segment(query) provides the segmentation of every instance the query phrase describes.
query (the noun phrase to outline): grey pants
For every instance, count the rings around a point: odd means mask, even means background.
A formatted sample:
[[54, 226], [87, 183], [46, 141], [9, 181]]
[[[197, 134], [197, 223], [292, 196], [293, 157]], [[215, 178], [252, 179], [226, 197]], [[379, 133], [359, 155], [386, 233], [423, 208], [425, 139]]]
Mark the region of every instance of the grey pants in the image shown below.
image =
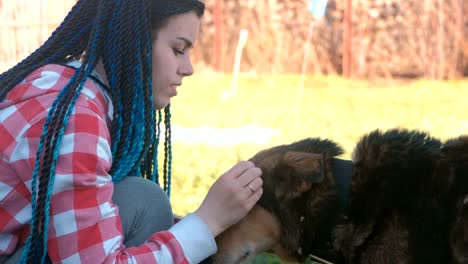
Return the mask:
[[[137, 177], [126, 177], [121, 181], [114, 185], [113, 201], [119, 208], [119, 213], [122, 223], [124, 235], [124, 245], [127, 247], [138, 246], [145, 242], [147, 238], [156, 232], [169, 229], [173, 224], [173, 214], [170, 202], [164, 191], [156, 184], [148, 180]], [[13, 255], [7, 256], [0, 256], [0, 263], [11, 264], [17, 264], [23, 251], [23, 248], [19, 248]]]

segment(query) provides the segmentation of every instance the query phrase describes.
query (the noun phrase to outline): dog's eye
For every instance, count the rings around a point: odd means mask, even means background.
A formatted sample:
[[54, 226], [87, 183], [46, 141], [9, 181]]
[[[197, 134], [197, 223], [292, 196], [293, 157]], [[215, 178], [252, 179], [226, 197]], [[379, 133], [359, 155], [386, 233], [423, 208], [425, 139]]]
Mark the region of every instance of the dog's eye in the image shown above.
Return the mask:
[[244, 262], [245, 261], [249, 258], [250, 254], [249, 250], [248, 252], [247, 250], [241, 257], [239, 261], [240, 261], [240, 263]]

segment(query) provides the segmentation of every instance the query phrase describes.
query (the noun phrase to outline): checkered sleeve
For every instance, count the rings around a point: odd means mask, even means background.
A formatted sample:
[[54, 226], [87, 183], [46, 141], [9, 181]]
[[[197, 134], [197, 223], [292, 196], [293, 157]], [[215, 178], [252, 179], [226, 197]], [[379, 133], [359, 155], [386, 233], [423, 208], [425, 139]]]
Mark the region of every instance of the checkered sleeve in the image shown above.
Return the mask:
[[122, 243], [123, 239], [121, 223], [118, 214], [118, 209], [112, 202], [113, 183], [108, 172], [111, 165], [110, 135], [103, 114], [95, 111], [99, 109], [82, 101], [77, 104], [68, 124], [59, 153], [56, 175], [56, 182], [51, 200], [52, 215], [50, 219], [49, 244], [49, 255], [54, 262], [77, 263], [161, 263], [161, 260], [167, 260], [171, 263], [185, 263], [186, 259], [179, 243], [170, 232], [160, 232], [151, 237], [151, 241], [139, 247], [125, 249]]

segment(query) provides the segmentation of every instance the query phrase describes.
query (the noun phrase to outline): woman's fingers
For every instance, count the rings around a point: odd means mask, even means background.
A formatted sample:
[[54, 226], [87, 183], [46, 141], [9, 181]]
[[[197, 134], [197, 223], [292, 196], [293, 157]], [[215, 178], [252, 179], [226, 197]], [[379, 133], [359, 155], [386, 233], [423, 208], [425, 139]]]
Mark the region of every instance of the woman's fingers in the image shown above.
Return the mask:
[[237, 178], [241, 177], [245, 172], [251, 168], [255, 167], [255, 166], [252, 162], [248, 161], [242, 161], [238, 163], [225, 173], [225, 175], [229, 175], [230, 177]]
[[224, 176], [226, 176], [225, 180], [232, 183], [232, 192], [240, 192], [242, 197], [251, 197], [252, 193], [261, 188], [263, 182], [261, 179], [262, 172], [260, 168], [256, 167], [252, 162], [248, 161], [241, 161], [226, 172]]
[[253, 180], [243, 187], [242, 192], [245, 193], [245, 197], [249, 198], [257, 192], [257, 191], [262, 189], [263, 181], [261, 178], [262, 177], [258, 177], [254, 179]]
[[257, 178], [259, 178], [262, 174], [262, 172], [260, 168], [256, 167], [253, 167], [243, 172], [243, 174], [238, 177], [239, 184], [243, 187], [248, 185], [249, 184]]
[[250, 208], [249, 211], [258, 201], [261, 197], [263, 193], [263, 188], [260, 187], [259, 189], [252, 193], [252, 195], [248, 198], [247, 203], [247, 208]]
[[247, 186], [255, 191], [262, 187], [263, 183], [263, 181], [261, 177], [256, 177], [258, 178], [253, 179]]
[[252, 162], [248, 161], [244, 161], [237, 164], [224, 174], [213, 184], [204, 200], [196, 212], [208, 225], [214, 236], [215, 236], [233, 224], [237, 222], [248, 213], [262, 195], [263, 191], [262, 186], [263, 182], [260, 176], [262, 173], [260, 169], [254, 166]]

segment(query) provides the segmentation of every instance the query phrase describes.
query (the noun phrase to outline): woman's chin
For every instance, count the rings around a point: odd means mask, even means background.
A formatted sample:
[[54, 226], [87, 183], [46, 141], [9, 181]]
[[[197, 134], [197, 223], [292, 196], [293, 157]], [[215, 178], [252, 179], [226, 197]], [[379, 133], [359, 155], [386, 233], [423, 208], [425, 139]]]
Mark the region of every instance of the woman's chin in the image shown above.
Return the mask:
[[169, 105], [170, 101], [169, 98], [168, 100], [160, 101], [155, 101], [154, 103], [154, 107], [156, 110], [160, 110], [165, 108], [165, 107]]

